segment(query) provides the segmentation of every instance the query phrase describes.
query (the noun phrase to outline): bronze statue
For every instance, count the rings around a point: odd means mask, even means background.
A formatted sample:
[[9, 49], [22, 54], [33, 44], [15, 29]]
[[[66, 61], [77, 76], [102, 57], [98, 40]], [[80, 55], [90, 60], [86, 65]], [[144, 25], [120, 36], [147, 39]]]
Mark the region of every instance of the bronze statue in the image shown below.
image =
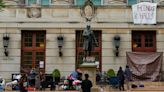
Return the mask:
[[88, 56], [91, 56], [91, 52], [93, 48], [94, 44], [93, 44], [94, 42], [97, 47], [98, 45], [98, 44], [96, 40], [95, 36], [93, 32], [90, 28], [90, 25], [87, 25], [86, 29], [83, 31], [84, 42], [83, 46], [85, 58]]

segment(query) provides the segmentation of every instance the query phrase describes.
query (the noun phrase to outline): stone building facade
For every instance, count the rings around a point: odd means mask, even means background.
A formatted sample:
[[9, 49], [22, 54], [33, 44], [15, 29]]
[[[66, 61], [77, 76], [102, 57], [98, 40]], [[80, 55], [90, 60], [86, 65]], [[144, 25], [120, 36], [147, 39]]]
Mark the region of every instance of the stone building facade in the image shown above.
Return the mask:
[[[77, 56], [77, 31], [82, 30], [86, 27], [86, 23], [85, 19], [81, 15], [81, 7], [76, 4], [78, 0], [48, 0], [53, 1], [51, 5], [47, 6], [42, 6], [38, 4], [27, 4], [27, 0], [21, 2], [19, 0], [15, 0], [16, 2], [9, 0], [3, 0], [7, 2], [7, 7], [1, 10], [0, 15], [0, 60], [0, 75], [7, 79], [11, 79], [11, 74], [14, 73], [20, 73], [20, 72], [24, 58], [27, 58], [27, 63], [29, 58], [33, 56], [33, 53], [25, 55], [23, 52], [34, 51], [42, 52], [45, 54], [38, 54], [39, 58], [39, 55], [44, 55], [44, 59], [39, 61], [44, 61], [44, 65], [43, 65], [45, 73], [52, 73], [53, 69], [57, 68], [61, 71], [61, 75], [65, 76], [69, 74], [74, 71], [78, 63], [76, 58]], [[119, 0], [99, 0], [101, 1], [100, 5], [96, 6], [96, 10], [95, 15], [91, 22], [91, 28], [95, 31], [99, 31], [100, 37], [99, 39], [100, 41], [99, 53], [100, 57], [98, 60], [100, 60], [100, 67], [101, 71], [106, 71], [109, 69], [114, 69], [116, 72], [121, 65], [124, 68], [127, 62], [126, 59], [126, 52], [132, 52], [132, 35], [133, 31], [142, 31], [140, 32], [147, 31], [145, 32], [155, 31], [156, 39], [156, 52], [163, 52], [164, 50], [164, 9], [161, 2], [156, 1], [159, 5], [157, 8], [157, 24], [153, 25], [137, 25], [133, 24], [132, 14], [132, 10], [127, 1]], [[23, 35], [28, 38], [27, 33], [33, 33], [37, 35], [37, 32], [43, 32], [45, 38], [44, 42], [40, 47], [44, 50], [32, 49], [32, 50], [23, 47], [24, 40]], [[3, 33], [8, 33], [10, 38], [8, 50], [10, 55], [6, 57], [4, 53], [3, 40]], [[113, 44], [113, 38], [115, 35], [119, 35], [121, 39], [120, 42], [119, 55], [117, 58], [115, 55], [115, 48]], [[64, 56], [60, 57], [58, 52], [59, 50], [57, 40], [57, 36], [62, 35], [64, 38], [64, 44], [62, 50], [63, 55]], [[36, 58], [37, 57], [35, 52], [35, 58], [30, 58], [35, 61], [35, 65], [37, 61]], [[31, 64], [30, 62], [26, 65]], [[37, 39], [42, 39], [41, 37]], [[22, 55], [26, 56], [28, 57], [24, 57]]]

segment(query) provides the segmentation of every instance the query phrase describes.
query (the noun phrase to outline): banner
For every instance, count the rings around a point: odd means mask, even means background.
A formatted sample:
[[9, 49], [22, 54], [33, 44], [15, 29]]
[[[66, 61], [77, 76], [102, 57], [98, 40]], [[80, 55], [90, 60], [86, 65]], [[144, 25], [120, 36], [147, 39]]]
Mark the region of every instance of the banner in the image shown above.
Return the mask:
[[133, 5], [132, 7], [133, 19], [134, 24], [156, 24], [156, 12], [157, 4], [156, 3], [142, 2], [141, 3]]
[[162, 66], [163, 58], [163, 52], [126, 52], [127, 62], [127, 63], [129, 67], [132, 72], [132, 78], [133, 76], [132, 80], [135, 81], [161, 81]]

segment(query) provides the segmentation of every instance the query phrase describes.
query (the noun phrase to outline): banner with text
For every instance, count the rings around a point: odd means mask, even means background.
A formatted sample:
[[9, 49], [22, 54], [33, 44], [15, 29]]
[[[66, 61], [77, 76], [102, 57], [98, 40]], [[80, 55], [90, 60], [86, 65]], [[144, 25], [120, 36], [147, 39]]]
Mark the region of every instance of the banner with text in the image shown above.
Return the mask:
[[133, 5], [132, 7], [133, 19], [134, 24], [156, 24], [156, 12], [157, 4], [156, 3], [142, 2], [141, 3]]

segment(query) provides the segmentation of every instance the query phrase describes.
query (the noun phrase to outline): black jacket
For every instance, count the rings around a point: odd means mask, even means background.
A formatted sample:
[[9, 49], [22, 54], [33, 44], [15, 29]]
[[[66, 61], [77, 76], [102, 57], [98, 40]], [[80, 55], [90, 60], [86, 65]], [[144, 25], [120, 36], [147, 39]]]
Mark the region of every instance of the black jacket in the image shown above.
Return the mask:
[[125, 80], [124, 73], [122, 70], [119, 70], [117, 74], [117, 78], [118, 77], [120, 81], [124, 81]]
[[92, 82], [89, 80], [83, 80], [81, 86], [81, 87], [83, 91], [84, 92], [91, 92]]

